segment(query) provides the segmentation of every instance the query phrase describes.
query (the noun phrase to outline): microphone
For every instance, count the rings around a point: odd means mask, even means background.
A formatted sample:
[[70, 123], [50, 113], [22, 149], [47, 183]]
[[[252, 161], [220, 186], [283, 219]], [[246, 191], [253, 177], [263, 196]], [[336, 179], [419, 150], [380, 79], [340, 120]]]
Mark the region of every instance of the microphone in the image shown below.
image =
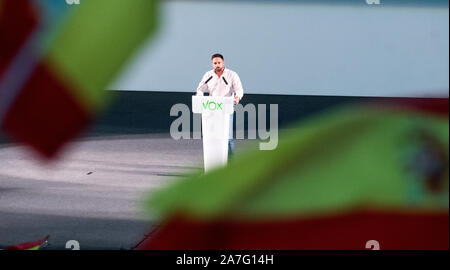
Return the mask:
[[213, 77], [214, 76], [210, 76], [205, 82], [206, 85]]
[[228, 85], [228, 83], [225, 78], [226, 77], [222, 77], [224, 82], [225, 82], [226, 85]]

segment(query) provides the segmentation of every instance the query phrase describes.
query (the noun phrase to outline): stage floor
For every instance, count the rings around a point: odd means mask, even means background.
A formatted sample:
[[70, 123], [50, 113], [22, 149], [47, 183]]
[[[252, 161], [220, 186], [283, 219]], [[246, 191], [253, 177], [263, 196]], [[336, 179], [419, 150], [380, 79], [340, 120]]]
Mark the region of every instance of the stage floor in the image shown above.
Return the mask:
[[[99, 136], [79, 139], [68, 146], [60, 159], [47, 164], [36, 158], [34, 154], [23, 146], [0, 143], [0, 248], [8, 245], [37, 240], [50, 235], [48, 249], [65, 249], [66, 242], [70, 240], [78, 241], [81, 249], [129, 249], [144, 237], [158, 223], [145, 209], [142, 204], [149, 193], [167, 185], [190, 172], [203, 170], [202, 140], [174, 140], [167, 134], [147, 134], [145, 135], [127, 135]], [[251, 140], [236, 140], [236, 152], [253, 146]]]

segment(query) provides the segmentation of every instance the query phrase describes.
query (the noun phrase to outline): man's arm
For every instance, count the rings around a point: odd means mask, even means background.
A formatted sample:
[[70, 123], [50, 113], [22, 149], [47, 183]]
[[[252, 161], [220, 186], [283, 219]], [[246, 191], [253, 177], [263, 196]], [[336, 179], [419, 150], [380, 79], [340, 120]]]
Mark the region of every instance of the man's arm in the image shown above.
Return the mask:
[[233, 81], [232, 85], [235, 95], [235, 104], [237, 104], [242, 98], [244, 94], [243, 91], [243, 89], [241, 81], [236, 72], [233, 77]]
[[212, 76], [210, 76], [209, 77], [208, 72], [206, 72], [203, 77], [198, 86], [196, 93], [197, 96], [203, 96], [203, 94], [207, 89], [208, 91], [208, 85], [207, 83], [210, 79], [211, 81]]

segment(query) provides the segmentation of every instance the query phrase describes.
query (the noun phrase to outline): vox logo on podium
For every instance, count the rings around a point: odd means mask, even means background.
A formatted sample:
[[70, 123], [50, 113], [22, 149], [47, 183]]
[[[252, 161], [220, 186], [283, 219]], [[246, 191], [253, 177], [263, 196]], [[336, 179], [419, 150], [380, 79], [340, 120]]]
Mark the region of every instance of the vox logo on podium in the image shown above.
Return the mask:
[[372, 4], [378, 5], [382, 4], [380, 2], [380, 0], [366, 0], [366, 3], [369, 5], [374, 5]]
[[220, 103], [212, 102], [208, 100], [205, 104], [204, 101], [202, 104], [204, 109], [206, 110], [207, 109], [212, 111], [219, 110], [223, 110], [222, 106], [223, 104], [224, 103]]
[[80, 0], [65, 0], [68, 5], [74, 5], [72, 4], [79, 5], [80, 4]]

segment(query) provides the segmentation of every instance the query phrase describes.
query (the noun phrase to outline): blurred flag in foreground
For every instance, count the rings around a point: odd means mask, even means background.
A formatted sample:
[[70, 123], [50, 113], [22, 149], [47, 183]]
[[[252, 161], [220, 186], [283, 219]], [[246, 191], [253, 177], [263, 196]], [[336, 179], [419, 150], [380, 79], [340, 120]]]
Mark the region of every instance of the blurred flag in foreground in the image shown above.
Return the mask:
[[43, 247], [47, 244], [48, 238], [51, 236], [46, 236], [45, 238], [37, 241], [28, 242], [15, 245], [4, 248], [4, 250], [38, 250]]
[[254, 151], [238, 156], [226, 167], [204, 174], [198, 174], [178, 182], [153, 194], [148, 201], [150, 211], [162, 220], [160, 227], [138, 245], [136, 249], [326, 249], [330, 250], [341, 249], [355, 250], [378, 245], [380, 249], [449, 249], [449, 172], [448, 168], [449, 140], [448, 99], [438, 99], [419, 104], [422, 110], [391, 104], [369, 105], [336, 109], [312, 118], [280, 136], [278, 148], [273, 151]]
[[76, 1], [52, 0], [0, 0], [0, 128], [15, 139], [28, 145], [39, 151], [44, 156], [49, 158], [54, 156], [63, 144], [78, 134], [109, 101], [105, 88], [115, 77], [127, 59], [138, 46], [155, 31], [157, 22], [157, 0], [96, 0], [82, 1], [77, 5], [68, 5]]

